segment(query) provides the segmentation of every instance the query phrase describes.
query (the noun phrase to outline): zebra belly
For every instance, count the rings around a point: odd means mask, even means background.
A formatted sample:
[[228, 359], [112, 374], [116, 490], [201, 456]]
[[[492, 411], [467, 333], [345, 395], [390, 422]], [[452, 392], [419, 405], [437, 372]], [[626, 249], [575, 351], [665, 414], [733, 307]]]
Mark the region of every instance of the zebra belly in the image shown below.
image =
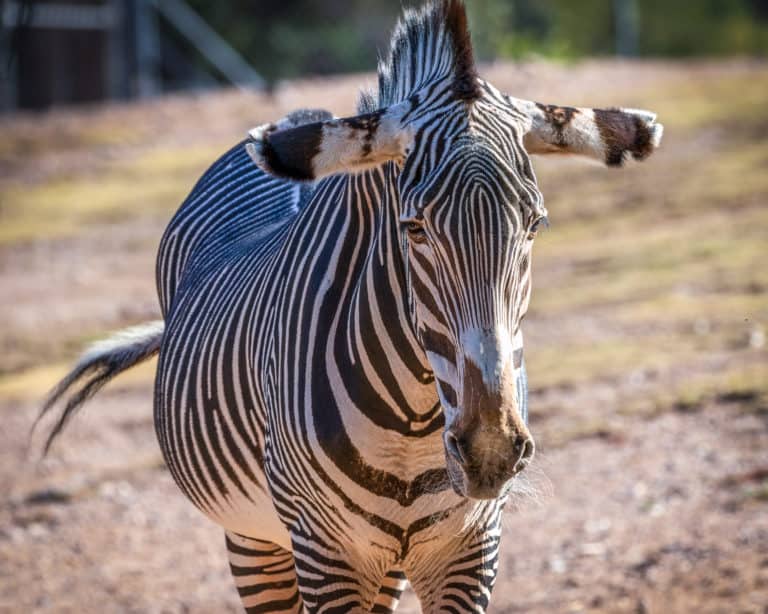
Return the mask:
[[[205, 515], [225, 529], [245, 536], [272, 542], [290, 550], [289, 536], [274, 507], [259, 454], [244, 453], [242, 449], [230, 449], [240, 438], [231, 427], [224, 415], [232, 409], [224, 407], [213, 412], [202, 406], [190, 405], [182, 415], [171, 417], [172, 407], [156, 406], [156, 416], [163, 415], [157, 422], [175, 426], [176, 421], [188, 426], [180, 431], [191, 435], [183, 441], [161, 433], [158, 423], [158, 435], [166, 464], [180, 489]], [[205, 426], [212, 423], [214, 427], [210, 429]], [[210, 444], [215, 437], [216, 443]]]
[[202, 510], [206, 516], [228, 531], [252, 538], [277, 544], [288, 551], [292, 550], [289, 533], [278, 516], [268, 492], [258, 491], [247, 497], [239, 495], [222, 499], [218, 504], [217, 510], [213, 513], [207, 510]]
[[166, 322], [166, 331], [161, 349], [155, 388], [155, 418], [156, 432], [166, 464], [179, 487], [203, 513], [227, 530], [246, 536], [276, 543], [290, 549], [288, 534], [275, 509], [264, 470], [265, 417], [248, 353], [252, 336], [253, 312], [249, 307], [254, 280], [245, 273], [250, 263], [235, 259], [231, 264], [209, 273], [189, 285], [180, 287]]

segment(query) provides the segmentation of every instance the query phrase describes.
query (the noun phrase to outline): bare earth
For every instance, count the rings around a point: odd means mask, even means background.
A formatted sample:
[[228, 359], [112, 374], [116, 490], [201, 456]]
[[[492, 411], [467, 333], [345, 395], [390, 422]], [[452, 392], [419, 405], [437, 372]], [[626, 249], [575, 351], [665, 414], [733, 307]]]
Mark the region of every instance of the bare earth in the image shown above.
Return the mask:
[[[488, 67], [483, 74], [512, 94], [554, 103], [646, 105], [659, 111], [668, 135], [656, 159], [620, 172], [562, 162], [536, 161], [553, 228], [537, 242], [533, 304], [525, 325], [531, 386], [532, 430], [537, 439], [537, 457], [505, 519], [503, 553], [491, 610], [495, 612], [753, 613], [768, 614], [768, 377], [765, 329], [768, 318], [765, 265], [768, 146], [768, 71], [765, 65], [743, 62], [692, 65], [592, 62], [570, 68], [538, 65]], [[151, 411], [151, 365], [124, 377], [88, 406], [44, 461], [36, 438], [28, 450], [28, 434], [41, 398], [84, 343], [114, 328], [157, 317], [153, 254], [166, 220], [200, 172], [249, 127], [297, 106], [326, 106], [339, 114], [350, 112], [359, 78], [287, 84], [272, 99], [229, 93], [0, 120], [0, 199], [0, 516], [0, 612], [239, 612], [239, 604], [227, 567], [222, 532], [182, 497], [164, 468], [155, 439]], [[144, 159], [162, 162], [175, 183], [156, 185], [140, 173]], [[86, 198], [93, 184], [115, 192], [117, 205], [92, 205]], [[420, 611], [410, 593], [398, 611]], [[60, 197], [67, 212], [45, 209]]]

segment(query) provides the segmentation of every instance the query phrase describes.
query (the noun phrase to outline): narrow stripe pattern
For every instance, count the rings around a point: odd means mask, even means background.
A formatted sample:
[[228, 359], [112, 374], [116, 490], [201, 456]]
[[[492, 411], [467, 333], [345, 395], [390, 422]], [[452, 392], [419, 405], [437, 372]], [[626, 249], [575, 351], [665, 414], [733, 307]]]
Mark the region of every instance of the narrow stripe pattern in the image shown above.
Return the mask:
[[[184, 494], [205, 514], [225, 528], [232, 575], [248, 612], [391, 612], [396, 606], [408, 578], [427, 612], [483, 612], [487, 608], [497, 569], [502, 510], [512, 469], [507, 443], [510, 429], [525, 432], [527, 391], [519, 327], [529, 301], [532, 226], [546, 214], [522, 138], [530, 119], [507, 97], [472, 75], [454, 25], [461, 3], [446, 0], [406, 14], [394, 34], [390, 58], [379, 67], [379, 92], [361, 97], [361, 114], [411, 101], [402, 123], [418, 126], [405, 162], [393, 161], [360, 173], [337, 174], [309, 184], [276, 178], [255, 167], [241, 142], [224, 155], [201, 178], [168, 226], [159, 249], [157, 283], [165, 324], [155, 389], [155, 429], [168, 468]], [[467, 465], [461, 472], [448, 458], [444, 435], [451, 429], [467, 433]], [[326, 112], [307, 111], [285, 119], [291, 126], [326, 120]], [[499, 489], [498, 496], [467, 496], [474, 487], [479, 494]]]

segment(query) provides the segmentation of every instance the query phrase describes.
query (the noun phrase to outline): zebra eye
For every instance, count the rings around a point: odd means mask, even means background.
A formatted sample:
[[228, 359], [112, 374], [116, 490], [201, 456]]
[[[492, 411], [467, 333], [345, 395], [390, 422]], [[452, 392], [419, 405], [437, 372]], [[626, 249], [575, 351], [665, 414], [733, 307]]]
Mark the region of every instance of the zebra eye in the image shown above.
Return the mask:
[[549, 227], [549, 222], [547, 216], [542, 216], [534, 221], [529, 230], [528, 239], [531, 240], [535, 237], [538, 231], [542, 225], [545, 227]]
[[426, 233], [423, 226], [418, 222], [414, 220], [411, 220], [404, 223], [407, 233], [408, 237], [413, 241], [418, 243], [426, 241]]

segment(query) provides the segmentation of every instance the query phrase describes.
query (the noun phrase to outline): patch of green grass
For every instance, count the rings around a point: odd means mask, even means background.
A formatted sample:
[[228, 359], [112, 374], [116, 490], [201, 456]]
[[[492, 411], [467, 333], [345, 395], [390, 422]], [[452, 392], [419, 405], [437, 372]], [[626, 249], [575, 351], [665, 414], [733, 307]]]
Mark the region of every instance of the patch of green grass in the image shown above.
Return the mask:
[[57, 154], [72, 153], [82, 151], [97, 151], [101, 148], [112, 147], [121, 147], [144, 143], [153, 136], [151, 127], [132, 121], [119, 121], [110, 113], [101, 113], [98, 109], [90, 112], [78, 111], [57, 113], [42, 120], [23, 115], [19, 121], [4, 121], [0, 127], [6, 137], [0, 140], [0, 163], [12, 164], [21, 161], [31, 162], [35, 159], [53, 153]]
[[[703, 295], [708, 298], [698, 306], [722, 312], [726, 309], [718, 305], [719, 300], [731, 307], [736, 306], [735, 295], [745, 311], [738, 315], [754, 317], [768, 315], [768, 308], [757, 299], [768, 286], [768, 269], [760, 264], [764, 258], [768, 210], [753, 207], [734, 219], [724, 212], [704, 214], [695, 220], [677, 224], [644, 226], [640, 219], [635, 231], [623, 228], [604, 233], [597, 239], [581, 229], [558, 230], [540, 240], [534, 258], [535, 288], [532, 301], [532, 313], [549, 314], [580, 309], [595, 305], [614, 305], [636, 315], [668, 319], [670, 306], [688, 303], [688, 315], [694, 315], [696, 297]], [[535, 273], [539, 269], [548, 271], [546, 278]], [[701, 309], [700, 315], [706, 315], [706, 309]]]
[[62, 178], [39, 185], [31, 185], [7, 183], [0, 195], [0, 245], [7, 245], [22, 241], [46, 239], [76, 234], [89, 225], [118, 222], [132, 217], [173, 211], [187, 195], [202, 172], [224, 151], [224, 147], [214, 145], [181, 149], [151, 151], [136, 159], [120, 162], [100, 176], [90, 175]]
[[763, 291], [755, 293], [750, 292], [746, 289], [729, 289], [724, 292], [713, 291], [692, 293], [675, 292], [663, 293], [622, 306], [615, 314], [616, 321], [624, 325], [675, 325], [679, 334], [695, 334], [702, 335], [733, 332], [734, 327], [742, 332], [755, 322], [768, 322], [768, 305]]
[[744, 499], [767, 503], [768, 503], [768, 480], [763, 480], [762, 482], [744, 487], [743, 493], [742, 494]]
[[140, 143], [147, 138], [147, 132], [132, 124], [117, 125], [112, 121], [108, 125], [102, 124], [91, 125], [87, 124], [80, 129], [76, 136], [78, 145], [83, 148], [89, 148], [105, 146], [123, 146], [127, 144]]
[[[739, 211], [747, 205], [762, 204], [768, 191], [768, 173], [764, 172], [768, 164], [768, 143], [763, 139], [758, 139], [753, 142], [739, 143], [734, 144], [726, 142], [712, 150], [694, 154], [695, 164], [688, 168], [683, 167], [678, 174], [677, 179], [663, 196], [664, 203], [668, 211], [692, 213], [708, 208], [719, 207], [726, 202], [730, 203], [734, 215], [738, 216]], [[768, 126], [768, 115], [765, 122]]]

